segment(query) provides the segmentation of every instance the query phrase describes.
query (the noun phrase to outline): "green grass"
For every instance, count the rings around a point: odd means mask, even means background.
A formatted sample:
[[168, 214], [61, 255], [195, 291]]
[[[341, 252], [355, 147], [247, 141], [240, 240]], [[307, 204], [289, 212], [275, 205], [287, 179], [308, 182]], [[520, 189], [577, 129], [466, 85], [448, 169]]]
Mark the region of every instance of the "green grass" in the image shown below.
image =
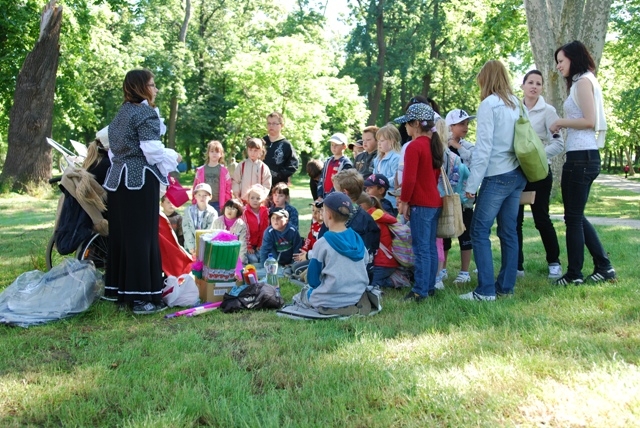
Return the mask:
[[[377, 316], [340, 321], [304, 322], [278, 318], [273, 312], [226, 314], [216, 311], [192, 318], [163, 319], [162, 315], [136, 316], [118, 310], [110, 303], [101, 301], [74, 318], [27, 329], [0, 326], [0, 427], [116, 426], [139, 427], [259, 426], [450, 427], [482, 426], [625, 427], [640, 426], [640, 297], [636, 279], [639, 275], [640, 232], [624, 227], [597, 227], [621, 279], [615, 284], [563, 288], [553, 287], [547, 280], [543, 249], [530, 218], [525, 223], [525, 278], [518, 281], [515, 298], [489, 304], [461, 301], [456, 295], [471, 290], [475, 284], [457, 287], [448, 282], [445, 290], [424, 304], [402, 303], [403, 290], [385, 291], [382, 312]], [[10, 284], [20, 273], [44, 266], [43, 252], [53, 226], [55, 198], [40, 200], [26, 196], [0, 196], [0, 289]], [[309, 200], [293, 200], [301, 215], [303, 235], [309, 227]], [[563, 223], [556, 221], [563, 257], [566, 261]], [[308, 193], [306, 180], [295, 180], [295, 195]], [[298, 290], [288, 282], [281, 288], [287, 300]], [[455, 245], [448, 261], [453, 272], [459, 259]], [[493, 259], [499, 263], [498, 245], [495, 240]], [[616, 201], [610, 209], [621, 209]], [[585, 274], [592, 269], [587, 260]]]
[[[640, 220], [640, 194], [626, 190], [617, 189], [593, 183], [588, 202], [585, 209], [585, 215], [590, 216]], [[551, 214], [563, 214], [564, 211], [560, 195], [557, 195], [550, 208]]]

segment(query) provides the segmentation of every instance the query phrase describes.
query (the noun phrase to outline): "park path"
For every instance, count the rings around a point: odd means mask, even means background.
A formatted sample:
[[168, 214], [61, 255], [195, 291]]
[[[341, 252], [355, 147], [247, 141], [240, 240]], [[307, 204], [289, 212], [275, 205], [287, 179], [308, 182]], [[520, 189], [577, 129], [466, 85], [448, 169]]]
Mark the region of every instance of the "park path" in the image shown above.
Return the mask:
[[[636, 193], [640, 193], [640, 182], [635, 180], [630, 180], [614, 175], [602, 174], [594, 181], [601, 185], [631, 191]], [[590, 222], [595, 225], [612, 226], [623, 226], [635, 229], [640, 230], [640, 220], [628, 219], [622, 219], [599, 217], [587, 217]], [[552, 220], [564, 221], [564, 215], [552, 214], [550, 216]], [[531, 217], [531, 211], [525, 211], [525, 217]]]

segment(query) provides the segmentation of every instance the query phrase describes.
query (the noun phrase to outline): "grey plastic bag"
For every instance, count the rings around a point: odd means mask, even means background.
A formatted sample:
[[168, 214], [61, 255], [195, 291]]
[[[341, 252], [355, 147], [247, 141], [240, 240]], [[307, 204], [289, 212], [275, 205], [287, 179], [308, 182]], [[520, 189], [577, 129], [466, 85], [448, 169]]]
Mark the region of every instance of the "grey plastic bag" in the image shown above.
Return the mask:
[[27, 272], [21, 275], [8, 287], [0, 295], [0, 322], [25, 327], [65, 318], [86, 311], [95, 300], [102, 292], [103, 284], [101, 276], [91, 261], [83, 261], [67, 258], [62, 263], [45, 273], [36, 270]]

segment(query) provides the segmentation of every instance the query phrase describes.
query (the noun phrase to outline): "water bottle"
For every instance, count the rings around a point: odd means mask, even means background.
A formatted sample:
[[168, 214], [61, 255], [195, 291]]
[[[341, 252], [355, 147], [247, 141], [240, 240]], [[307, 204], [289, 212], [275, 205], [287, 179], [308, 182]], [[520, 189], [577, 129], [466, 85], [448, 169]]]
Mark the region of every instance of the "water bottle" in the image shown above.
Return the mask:
[[267, 284], [272, 285], [276, 290], [277, 296], [280, 296], [280, 290], [279, 283], [277, 275], [278, 269], [278, 263], [271, 253], [269, 253], [268, 257], [264, 263], [264, 267], [266, 274], [267, 280]]

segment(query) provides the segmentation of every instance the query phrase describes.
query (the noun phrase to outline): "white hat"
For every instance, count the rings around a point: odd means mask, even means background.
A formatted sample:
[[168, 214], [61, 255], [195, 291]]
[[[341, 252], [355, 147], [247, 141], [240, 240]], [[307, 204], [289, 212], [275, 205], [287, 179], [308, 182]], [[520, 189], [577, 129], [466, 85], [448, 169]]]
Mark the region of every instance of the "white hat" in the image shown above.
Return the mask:
[[199, 183], [195, 188], [193, 192], [194, 194], [199, 191], [204, 191], [208, 193], [210, 197], [212, 194], [212, 190], [210, 185], [206, 183]]
[[335, 133], [330, 137], [329, 142], [334, 142], [338, 144], [347, 145], [348, 140], [346, 135], [342, 133]]
[[466, 120], [471, 120], [476, 118], [476, 116], [471, 116], [465, 111], [461, 109], [454, 109], [447, 114], [446, 119], [446, 125], [449, 126], [457, 124]]

